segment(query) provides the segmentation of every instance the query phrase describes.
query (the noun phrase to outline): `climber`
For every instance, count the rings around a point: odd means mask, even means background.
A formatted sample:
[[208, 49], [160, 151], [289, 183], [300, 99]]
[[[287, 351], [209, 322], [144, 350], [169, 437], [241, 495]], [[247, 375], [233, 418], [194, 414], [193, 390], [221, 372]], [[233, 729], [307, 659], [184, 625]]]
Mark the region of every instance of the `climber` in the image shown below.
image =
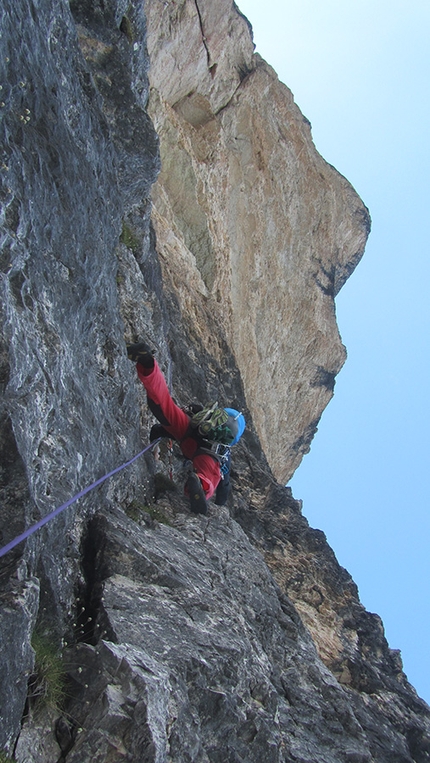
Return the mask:
[[225, 505], [228, 496], [230, 485], [230, 447], [238, 442], [245, 429], [245, 420], [243, 414], [231, 408], [219, 409], [216, 404], [204, 408], [197, 404], [184, 410], [177, 406], [170, 395], [166, 382], [149, 346], [143, 342], [133, 344], [127, 344], [127, 354], [129, 359], [136, 363], [137, 374], [146, 389], [149, 408], [160, 423], [152, 427], [150, 437], [151, 441], [164, 436], [177, 440], [184, 456], [192, 462], [193, 468], [186, 481], [185, 492], [189, 496], [191, 509], [194, 513], [207, 514], [207, 502], [214, 494], [216, 505]]

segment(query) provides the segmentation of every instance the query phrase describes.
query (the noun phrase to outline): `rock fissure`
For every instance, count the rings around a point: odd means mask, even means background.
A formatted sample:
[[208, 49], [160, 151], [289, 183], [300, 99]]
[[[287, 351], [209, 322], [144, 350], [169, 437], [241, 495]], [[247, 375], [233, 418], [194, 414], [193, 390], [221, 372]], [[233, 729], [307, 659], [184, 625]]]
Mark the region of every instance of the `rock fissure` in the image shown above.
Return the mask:
[[203, 26], [203, 22], [201, 12], [199, 7], [198, 0], [194, 0], [200, 27], [201, 35], [202, 42], [204, 46], [206, 52], [208, 69], [213, 75], [217, 69], [214, 70], [214, 66], [216, 67], [216, 64], [211, 64], [211, 56], [207, 40], [205, 34]]
[[82, 642], [96, 646], [100, 639], [107, 637], [111, 640], [115, 640], [103, 619], [102, 597], [103, 581], [109, 575], [105, 565], [105, 536], [103, 530], [103, 519], [97, 516], [89, 521], [84, 535], [82, 539], [82, 549], [81, 553], [82, 565], [82, 581], [77, 589], [76, 602], [76, 608], [75, 637], [77, 642]]

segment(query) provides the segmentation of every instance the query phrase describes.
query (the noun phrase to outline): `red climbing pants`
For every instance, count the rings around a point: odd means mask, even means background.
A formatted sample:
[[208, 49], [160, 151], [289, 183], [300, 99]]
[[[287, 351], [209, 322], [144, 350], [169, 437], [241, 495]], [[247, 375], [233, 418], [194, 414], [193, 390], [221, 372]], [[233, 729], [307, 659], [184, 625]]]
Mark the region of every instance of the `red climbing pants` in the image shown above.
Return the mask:
[[203, 454], [195, 455], [199, 445], [192, 436], [185, 437], [191, 419], [175, 404], [170, 394], [164, 377], [155, 359], [153, 369], [148, 369], [137, 363], [136, 367], [138, 375], [146, 390], [148, 398], [152, 403], [151, 409], [160, 422], [173, 438], [178, 440], [182, 451], [185, 457], [192, 461], [194, 470], [197, 474], [202, 484], [207, 500], [212, 497], [221, 479], [220, 463], [209, 455]]

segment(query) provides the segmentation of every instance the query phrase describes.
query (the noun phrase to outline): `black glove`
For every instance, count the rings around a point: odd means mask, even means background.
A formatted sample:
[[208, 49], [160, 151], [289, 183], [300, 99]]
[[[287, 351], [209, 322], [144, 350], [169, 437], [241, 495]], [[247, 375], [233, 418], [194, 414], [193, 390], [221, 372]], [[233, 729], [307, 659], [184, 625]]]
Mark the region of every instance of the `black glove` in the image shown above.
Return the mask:
[[151, 349], [147, 344], [143, 342], [138, 342], [140, 343], [127, 344], [127, 354], [128, 358], [134, 362], [141, 364], [145, 368], [149, 369], [154, 367], [153, 351]]
[[171, 436], [161, 424], [155, 424], [151, 427], [150, 434], [150, 441], [151, 443], [160, 438], [171, 438]]

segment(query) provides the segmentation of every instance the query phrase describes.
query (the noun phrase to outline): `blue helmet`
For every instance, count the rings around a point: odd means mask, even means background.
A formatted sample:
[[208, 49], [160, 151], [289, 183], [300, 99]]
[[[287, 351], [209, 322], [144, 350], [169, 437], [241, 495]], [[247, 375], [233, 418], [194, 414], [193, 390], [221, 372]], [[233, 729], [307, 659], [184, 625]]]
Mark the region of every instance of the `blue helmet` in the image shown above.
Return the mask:
[[231, 431], [234, 439], [232, 441], [229, 445], [233, 445], [237, 443], [245, 430], [246, 424], [243, 414], [236, 410], [231, 408], [225, 408], [225, 410], [229, 416], [228, 420], [227, 425]]

